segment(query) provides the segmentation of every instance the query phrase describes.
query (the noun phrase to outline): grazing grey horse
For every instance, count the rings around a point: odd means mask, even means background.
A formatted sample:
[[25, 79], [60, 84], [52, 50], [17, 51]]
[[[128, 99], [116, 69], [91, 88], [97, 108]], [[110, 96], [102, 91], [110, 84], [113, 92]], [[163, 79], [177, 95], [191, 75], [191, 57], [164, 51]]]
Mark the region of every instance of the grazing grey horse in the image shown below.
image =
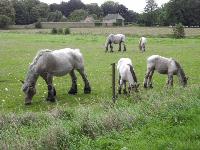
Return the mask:
[[117, 35], [111, 34], [107, 37], [105, 44], [106, 51], [105, 52], [109, 51], [108, 50], [108, 46], [110, 45], [110, 52], [113, 52], [113, 44], [112, 46], [113, 42], [115, 44], [119, 44], [119, 50], [117, 51], [121, 51], [121, 45], [123, 42], [124, 50], [122, 51], [126, 51], [125, 39], [125, 35], [121, 34], [115, 34]]
[[173, 75], [177, 75], [178, 76], [181, 83], [184, 88], [187, 84], [187, 82], [188, 78], [186, 77], [184, 72], [182, 68], [179, 63], [175, 60], [171, 58], [167, 58], [157, 55], [151, 55], [147, 60], [147, 69], [146, 74], [144, 80], [144, 88], [150, 87], [151, 89], [152, 87], [152, 77], [155, 69], [158, 73], [163, 74], [167, 74], [168, 76], [167, 85], [173, 86]]
[[135, 92], [139, 91], [136, 89], [140, 86], [139, 85], [137, 82], [137, 78], [131, 61], [129, 58], [122, 58], [118, 61], [117, 68], [117, 69], [119, 73], [119, 79], [118, 83], [119, 83], [118, 93], [121, 94], [121, 90], [123, 85], [124, 85], [124, 91], [123, 89], [124, 94], [127, 94], [126, 88], [126, 84], [127, 80], [129, 84], [128, 90], [129, 94], [131, 90], [135, 90]]
[[145, 37], [141, 37], [139, 41], [139, 48], [141, 52], [145, 52], [146, 48], [147, 39]]
[[80, 74], [85, 84], [84, 91], [86, 94], [91, 92], [91, 88], [87, 78], [84, 70], [83, 57], [79, 49], [75, 49], [65, 48], [66, 49], [54, 50], [55, 51], [49, 50], [42, 50], [38, 52], [32, 63], [29, 67], [29, 70], [26, 77], [25, 81], [22, 81], [23, 84], [22, 89], [25, 94], [25, 104], [31, 104], [32, 98], [36, 93], [36, 89], [35, 87], [38, 77], [41, 76], [45, 81], [47, 85], [48, 89], [48, 94], [47, 101], [55, 102], [56, 91], [54, 86], [52, 82], [53, 80], [53, 76], [63, 76], [69, 73], [71, 77], [72, 81], [72, 85], [71, 88], [68, 93], [71, 94], [76, 94], [77, 92], [77, 78], [75, 74], [74, 70], [77, 70]]

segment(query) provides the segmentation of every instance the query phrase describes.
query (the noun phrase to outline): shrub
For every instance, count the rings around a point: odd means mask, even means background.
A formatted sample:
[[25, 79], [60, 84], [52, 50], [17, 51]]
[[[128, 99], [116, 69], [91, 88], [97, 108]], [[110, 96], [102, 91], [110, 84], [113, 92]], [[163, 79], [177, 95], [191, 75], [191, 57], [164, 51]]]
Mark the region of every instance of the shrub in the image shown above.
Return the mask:
[[58, 34], [63, 34], [63, 29], [61, 28], [60, 27], [57, 31]]
[[39, 21], [35, 23], [35, 28], [39, 28], [38, 29], [42, 28], [42, 25], [40, 21]]
[[4, 15], [0, 15], [0, 28], [4, 28], [4, 29], [8, 27], [8, 26], [11, 22], [11, 19], [8, 17]]
[[64, 28], [63, 32], [65, 35], [70, 34], [70, 28]]
[[102, 23], [100, 22], [95, 22], [95, 26], [98, 27], [102, 26]]
[[57, 32], [58, 32], [56, 28], [52, 28], [51, 33], [53, 34], [57, 34]]
[[180, 23], [178, 25], [177, 23], [173, 29], [173, 33], [175, 38], [184, 38], [185, 37], [185, 33], [183, 25]]

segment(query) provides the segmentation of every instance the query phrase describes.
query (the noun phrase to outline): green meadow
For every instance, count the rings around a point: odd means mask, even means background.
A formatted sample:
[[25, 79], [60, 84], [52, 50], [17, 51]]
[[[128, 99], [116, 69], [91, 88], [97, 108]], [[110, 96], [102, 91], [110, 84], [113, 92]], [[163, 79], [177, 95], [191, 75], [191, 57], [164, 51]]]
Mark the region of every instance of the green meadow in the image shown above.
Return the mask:
[[[115, 53], [105, 53], [104, 43], [106, 38], [105, 34], [76, 33], [69, 35], [52, 35], [47, 33], [23, 32], [16, 31], [6, 32], [0, 32], [0, 149], [90, 149], [105, 149], [109, 150], [118, 149], [124, 150], [133, 149], [199, 149], [200, 145], [200, 68], [200, 38], [188, 36], [184, 39], [162, 38], [159, 36], [148, 37], [147, 49], [145, 53], [141, 53], [138, 48], [138, 43], [139, 37], [128, 35], [126, 40], [127, 52], [118, 52], [118, 45], [114, 46]], [[67, 94], [71, 84], [71, 80], [69, 75], [61, 77], [55, 77], [53, 82], [57, 91], [57, 101], [54, 103], [47, 102], [45, 99], [47, 95], [47, 87], [44, 81], [40, 77], [37, 83], [37, 93], [33, 98], [32, 105], [28, 106], [24, 106], [24, 95], [21, 89], [22, 85], [20, 81], [25, 79], [29, 64], [31, 63], [37, 52], [41, 49], [57, 49], [66, 48], [79, 48], [83, 54], [86, 72], [91, 85], [92, 90], [92, 94], [84, 94], [83, 89], [83, 82], [77, 71], [78, 94], [74, 96]], [[147, 57], [155, 54], [176, 59], [180, 63], [189, 79], [187, 88], [181, 88], [177, 76], [174, 77], [174, 88], [167, 88], [165, 85], [167, 76], [155, 73], [153, 77], [153, 89], [143, 89], [143, 81], [146, 70], [146, 61]], [[138, 93], [133, 93], [129, 96], [119, 94], [115, 104], [112, 103], [112, 76], [111, 63], [116, 63], [121, 57], [128, 57], [132, 60], [140, 85]], [[116, 79], [119, 77], [116, 72]]]

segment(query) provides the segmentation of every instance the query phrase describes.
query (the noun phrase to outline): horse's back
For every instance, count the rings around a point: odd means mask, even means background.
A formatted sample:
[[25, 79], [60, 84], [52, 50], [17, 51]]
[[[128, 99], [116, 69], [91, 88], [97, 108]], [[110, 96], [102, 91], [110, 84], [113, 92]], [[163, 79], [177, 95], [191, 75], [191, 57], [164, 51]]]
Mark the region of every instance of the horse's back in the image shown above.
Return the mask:
[[176, 69], [176, 67], [173, 59], [172, 58], [168, 58], [161, 56], [157, 55], [153, 55], [149, 57], [148, 56], [147, 63], [147, 68], [152, 68], [156, 69], [159, 73], [164, 74], [165, 74], [169, 71], [175, 71]]
[[132, 67], [132, 62], [130, 58], [120, 58], [117, 65], [117, 69], [120, 70], [120, 68], [123, 68], [124, 66], [131, 65]]
[[82, 67], [83, 65], [83, 61], [82, 54], [81, 54], [79, 49], [64, 48], [66, 49], [55, 50], [51, 52], [44, 55], [43, 56], [38, 63], [37, 68], [38, 71], [42, 73], [43, 72], [45, 71], [53, 75], [58, 76], [62, 76], [70, 72], [71, 70], [76, 69], [80, 66]]
[[144, 44], [148, 43], [147, 42], [147, 39], [145, 37], [141, 37], [139, 43]]

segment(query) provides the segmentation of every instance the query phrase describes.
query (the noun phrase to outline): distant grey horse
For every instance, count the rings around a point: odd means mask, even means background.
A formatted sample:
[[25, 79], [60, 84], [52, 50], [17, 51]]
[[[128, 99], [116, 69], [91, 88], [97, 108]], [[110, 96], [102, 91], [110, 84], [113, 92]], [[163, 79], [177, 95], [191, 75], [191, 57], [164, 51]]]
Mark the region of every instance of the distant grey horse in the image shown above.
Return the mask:
[[167, 74], [168, 76], [167, 85], [173, 86], [173, 75], [177, 75], [178, 76], [181, 83], [184, 88], [187, 84], [187, 82], [188, 78], [186, 77], [184, 72], [182, 68], [179, 63], [175, 60], [171, 58], [167, 58], [157, 55], [151, 55], [147, 60], [147, 69], [146, 74], [144, 80], [144, 88], [150, 87], [151, 89], [152, 87], [152, 78], [154, 71], [155, 70], [156, 70], [161, 74]]
[[121, 45], [123, 42], [124, 50], [122, 51], [126, 51], [125, 39], [125, 35], [121, 34], [115, 34], [117, 35], [111, 34], [107, 37], [105, 44], [106, 51], [105, 52], [109, 51], [108, 50], [108, 46], [110, 45], [110, 52], [113, 52], [113, 44], [112, 46], [113, 42], [115, 44], [119, 44], [119, 50], [117, 51], [121, 51]]
[[53, 76], [63, 76], [69, 73], [71, 77], [72, 81], [72, 85], [71, 88], [68, 93], [71, 94], [76, 94], [77, 92], [77, 78], [74, 72], [75, 68], [80, 74], [85, 84], [84, 91], [86, 94], [91, 92], [91, 88], [87, 78], [84, 70], [83, 57], [79, 49], [75, 49], [65, 48], [66, 49], [54, 50], [55, 51], [47, 50], [42, 50], [38, 52], [31, 65], [29, 66], [29, 70], [26, 77], [25, 81], [22, 81], [23, 84], [22, 89], [25, 94], [25, 104], [31, 104], [32, 99], [35, 94], [36, 94], [36, 90], [35, 86], [38, 78], [40, 76], [44, 79], [47, 85], [48, 89], [48, 95], [47, 100], [53, 102], [55, 101], [56, 91], [54, 87], [52, 82], [53, 78]]
[[123, 85], [124, 85], [124, 91], [123, 89], [124, 94], [127, 94], [126, 87], [126, 82], [130, 83], [129, 84], [128, 89], [129, 94], [133, 89], [136, 93], [138, 90], [139, 84], [137, 82], [137, 78], [132, 64], [131, 59], [127, 58], [122, 58], [118, 61], [117, 68], [117, 69], [119, 73], [119, 84], [118, 93], [121, 94], [121, 90]]
[[147, 39], [145, 37], [141, 37], [139, 41], [139, 48], [141, 52], [145, 52], [146, 48]]

